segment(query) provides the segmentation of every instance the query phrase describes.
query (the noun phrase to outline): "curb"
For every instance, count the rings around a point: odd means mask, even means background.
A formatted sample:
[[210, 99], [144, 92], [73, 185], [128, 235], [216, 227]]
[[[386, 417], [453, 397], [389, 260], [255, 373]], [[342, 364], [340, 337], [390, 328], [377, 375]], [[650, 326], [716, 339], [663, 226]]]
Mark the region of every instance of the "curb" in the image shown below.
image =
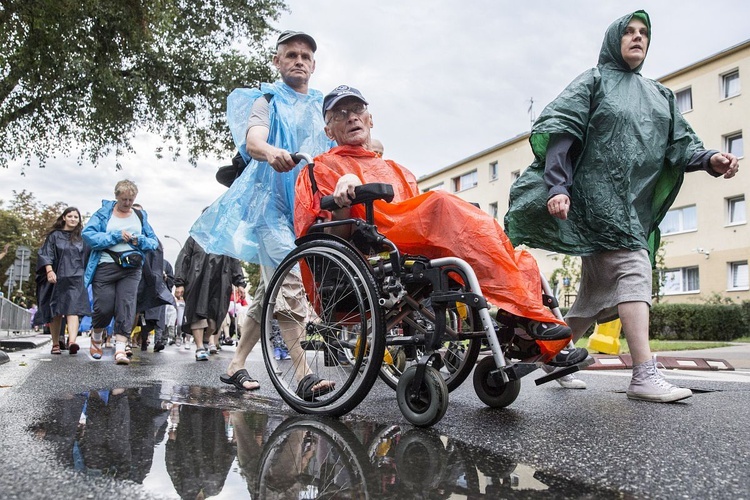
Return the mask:
[[[657, 355], [655, 359], [657, 363], [666, 369], [702, 370], [717, 371], [734, 371], [735, 369], [729, 362], [723, 359], [711, 358], [681, 357]], [[631, 356], [628, 354], [617, 355], [619, 356], [596, 354], [591, 354], [595, 362], [585, 368], [589, 370], [620, 369], [630, 369], [633, 365]]]

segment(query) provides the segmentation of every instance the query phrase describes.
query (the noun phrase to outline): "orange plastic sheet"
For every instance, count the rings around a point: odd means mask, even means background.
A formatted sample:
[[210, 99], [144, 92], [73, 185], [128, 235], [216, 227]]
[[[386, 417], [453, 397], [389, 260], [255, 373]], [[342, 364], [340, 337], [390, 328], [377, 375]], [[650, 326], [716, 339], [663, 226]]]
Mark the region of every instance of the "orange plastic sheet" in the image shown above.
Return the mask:
[[[540, 321], [562, 323], [542, 303], [539, 271], [535, 260], [528, 252], [514, 249], [497, 221], [479, 209], [454, 195], [439, 190], [419, 194], [415, 177], [405, 168], [390, 160], [383, 160], [362, 147], [340, 146], [315, 158], [314, 175], [319, 192], [313, 194], [309, 175], [305, 171], [298, 176], [296, 187], [295, 230], [298, 235], [305, 234], [317, 217], [326, 213], [320, 211], [320, 197], [332, 193], [338, 179], [345, 174], [356, 174], [363, 183], [379, 182], [393, 185], [395, 196], [392, 203], [375, 201], [375, 222], [380, 232], [397, 245], [401, 252], [430, 258], [457, 257], [465, 260], [473, 267], [482, 288], [482, 293], [493, 305], [519, 316]], [[352, 216], [364, 218], [364, 207], [353, 207]]]

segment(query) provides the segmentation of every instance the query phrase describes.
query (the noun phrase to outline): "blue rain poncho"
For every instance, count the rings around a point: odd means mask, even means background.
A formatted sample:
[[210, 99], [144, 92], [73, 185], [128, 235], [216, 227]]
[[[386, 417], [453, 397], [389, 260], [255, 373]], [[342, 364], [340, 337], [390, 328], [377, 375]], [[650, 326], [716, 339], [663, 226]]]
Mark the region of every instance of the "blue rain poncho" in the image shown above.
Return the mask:
[[[629, 22], [635, 16], [643, 20], [651, 32], [650, 20], [644, 11], [637, 11], [614, 22], [607, 30], [597, 65], [576, 78], [542, 113], [531, 130], [530, 143], [536, 159], [511, 187], [509, 210], [505, 217], [505, 230], [514, 245], [522, 244], [572, 255], [588, 255], [604, 251], [649, 249], [652, 260], [659, 242], [658, 225], [674, 200], [682, 183], [686, 167], [695, 153], [703, 150], [703, 145], [679, 111], [673, 93], [658, 82], [642, 77], [640, 73], [641, 65], [631, 70], [621, 55], [620, 41]], [[547, 147], [552, 134], [568, 134], [576, 140], [570, 210], [567, 221], [554, 218], [547, 211], [548, 188], [543, 179]]]
[[246, 150], [246, 133], [253, 102], [265, 94], [273, 94], [269, 103], [270, 125], [268, 143], [291, 152], [302, 152], [315, 156], [328, 150], [335, 144], [325, 136], [322, 109], [323, 94], [311, 89], [308, 94], [299, 94], [282, 82], [261, 85], [261, 89], [237, 88], [229, 95], [227, 105], [227, 121], [237, 148], [248, 164], [239, 178], [235, 180], [229, 190], [220, 197], [200, 216], [191, 229], [190, 234], [208, 253], [227, 255], [238, 259], [271, 267], [277, 267], [281, 261], [294, 247], [295, 236], [293, 228], [294, 188], [300, 165], [285, 173], [276, 172], [268, 163], [251, 159]]

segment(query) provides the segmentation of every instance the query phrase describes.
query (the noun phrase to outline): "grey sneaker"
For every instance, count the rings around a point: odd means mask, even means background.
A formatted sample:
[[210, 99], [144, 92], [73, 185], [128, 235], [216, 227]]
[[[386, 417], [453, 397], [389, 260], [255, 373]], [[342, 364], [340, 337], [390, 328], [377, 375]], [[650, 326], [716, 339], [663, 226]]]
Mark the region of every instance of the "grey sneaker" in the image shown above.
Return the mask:
[[[573, 374], [569, 374], [555, 380], [558, 384], [564, 388], [569, 389], [586, 389], [587, 387], [586, 382], [576, 377]], [[542, 365], [542, 369], [548, 374], [553, 373], [556, 369], [555, 367], [547, 365]]]
[[662, 375], [657, 369], [653, 359], [646, 362], [634, 366], [631, 382], [626, 394], [628, 398], [632, 399], [649, 401], [654, 402], [675, 402], [692, 396], [692, 392], [690, 389], [677, 387], [666, 381]]

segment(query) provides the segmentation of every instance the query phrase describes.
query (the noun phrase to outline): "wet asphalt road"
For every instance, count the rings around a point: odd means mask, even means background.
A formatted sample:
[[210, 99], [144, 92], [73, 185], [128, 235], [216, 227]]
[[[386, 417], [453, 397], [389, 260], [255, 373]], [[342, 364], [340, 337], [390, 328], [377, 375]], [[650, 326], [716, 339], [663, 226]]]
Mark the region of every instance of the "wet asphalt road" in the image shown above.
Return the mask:
[[[411, 435], [464, 444], [496, 461], [516, 464], [516, 476], [502, 495], [481, 489], [485, 497], [536, 498], [750, 498], [750, 370], [743, 369], [733, 372], [669, 371], [668, 379], [697, 391], [695, 395], [684, 402], [662, 405], [628, 400], [625, 395], [629, 372], [613, 370], [581, 373], [589, 388], [584, 391], [563, 390], [555, 384], [535, 387], [536, 372], [525, 378], [519, 398], [505, 410], [489, 410], [476, 398], [470, 379], [451, 395], [447, 415], [430, 431], [417, 430]], [[38, 424], [47, 422], [61, 400], [92, 389], [135, 388], [160, 383], [162, 388], [207, 387], [193, 403], [228, 410], [246, 410], [274, 415], [281, 419], [297, 415], [283, 404], [266, 378], [259, 350], [251, 354], [247, 369], [262, 382], [261, 391], [243, 395], [218, 380], [232, 355], [229, 347], [206, 362], [195, 363], [192, 352], [171, 345], [164, 353], [136, 352], [133, 364], [127, 367], [115, 366], [110, 349], [101, 362], [89, 359], [86, 347], [76, 356], [50, 356], [48, 344], [36, 349], [8, 353], [11, 361], [0, 366], [0, 414], [3, 431], [0, 440], [0, 498], [147, 498], [175, 495], [157, 487], [95, 475], [77, 474], [56, 455], [53, 441], [41, 437]], [[340, 421], [352, 428], [365, 424], [381, 429], [395, 423], [402, 431], [411, 429], [398, 410], [394, 392], [379, 380], [366, 400]], [[536, 482], [525, 479], [523, 471], [536, 472]], [[424, 494], [426, 498], [447, 497], [436, 492]], [[223, 492], [226, 498], [243, 498], [235, 494]], [[566, 483], [565, 487], [553, 488], [555, 481]]]

